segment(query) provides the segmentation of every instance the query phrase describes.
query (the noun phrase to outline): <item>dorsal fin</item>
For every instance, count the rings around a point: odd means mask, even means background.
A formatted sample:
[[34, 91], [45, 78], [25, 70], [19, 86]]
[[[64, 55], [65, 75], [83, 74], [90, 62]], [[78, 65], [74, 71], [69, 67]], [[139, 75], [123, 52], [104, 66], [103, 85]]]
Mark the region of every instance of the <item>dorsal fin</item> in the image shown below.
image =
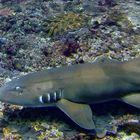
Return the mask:
[[92, 116], [92, 112], [90, 106], [86, 104], [81, 104], [72, 102], [65, 99], [61, 99], [61, 100], [57, 102], [57, 104], [58, 108], [59, 108], [74, 121], [76, 124], [85, 129], [89, 129], [90, 130], [95, 129], [95, 127]]

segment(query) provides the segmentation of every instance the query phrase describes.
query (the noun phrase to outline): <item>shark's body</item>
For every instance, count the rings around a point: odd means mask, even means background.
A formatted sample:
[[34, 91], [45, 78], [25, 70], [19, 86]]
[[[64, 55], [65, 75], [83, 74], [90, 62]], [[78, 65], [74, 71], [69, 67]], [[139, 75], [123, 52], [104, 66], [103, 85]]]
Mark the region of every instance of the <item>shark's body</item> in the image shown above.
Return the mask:
[[36, 72], [25, 75], [14, 79], [6, 84], [0, 88], [0, 100], [6, 102], [20, 105], [30, 107], [57, 106], [65, 113], [76, 123], [81, 127], [85, 129], [94, 129], [95, 127], [92, 117], [92, 112], [89, 105], [90, 104], [98, 103], [111, 100], [116, 100], [120, 99], [137, 107], [140, 107], [140, 59], [137, 59], [130, 62], [120, 63], [113, 63], [85, 64], [72, 66], [53, 69]]

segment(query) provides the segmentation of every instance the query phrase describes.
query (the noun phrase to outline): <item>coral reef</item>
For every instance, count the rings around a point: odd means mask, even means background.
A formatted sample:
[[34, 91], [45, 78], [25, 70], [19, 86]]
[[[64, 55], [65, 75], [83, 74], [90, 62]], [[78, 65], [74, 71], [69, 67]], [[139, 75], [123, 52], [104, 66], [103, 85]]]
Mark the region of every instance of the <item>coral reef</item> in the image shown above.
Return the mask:
[[122, 130], [126, 132], [127, 133], [131, 134], [131, 132], [136, 132], [134, 133], [140, 134], [140, 119], [139, 115], [134, 115], [136, 116], [133, 115], [128, 114], [124, 115], [120, 117], [119, 116], [116, 120], [115, 118], [115, 124], [119, 125], [120, 127], [121, 125], [120, 130], [121, 132]]
[[21, 136], [18, 134], [16, 130], [11, 130], [8, 128], [3, 128], [3, 132], [4, 138], [0, 140], [8, 140], [6, 139], [11, 140], [22, 140]]
[[115, 24], [120, 27], [121, 30], [125, 30], [125, 32], [132, 33], [133, 33], [133, 25], [126, 15], [120, 11], [117, 10], [117, 9], [113, 9], [110, 11], [109, 12], [107, 16], [104, 24], [110, 25], [114, 25]]
[[0, 9], [0, 16], [11, 16], [15, 14], [14, 10], [13, 10], [9, 8], [2, 8], [4, 9]]
[[34, 122], [32, 125], [33, 129], [35, 130], [38, 135], [37, 136], [38, 140], [49, 139], [47, 140], [52, 139], [59, 140], [60, 139], [64, 139], [64, 137], [63, 132], [60, 131], [56, 129], [58, 128], [48, 126], [44, 121], [44, 123]]
[[45, 27], [46, 25], [46, 29], [48, 33], [48, 36], [62, 35], [63, 34], [66, 32], [70, 31], [74, 31], [75, 30], [83, 27], [87, 22], [88, 17], [87, 19], [86, 16], [79, 14], [77, 14], [73, 12], [68, 12], [68, 13], [60, 15], [51, 19], [47, 19], [47, 20], [44, 24]]
[[114, 0], [101, 0], [97, 3], [99, 3], [99, 5], [103, 6], [107, 6], [106, 5], [111, 7], [116, 5], [116, 1]]
[[[85, 0], [81, 1], [77, 0], [69, 1], [60, 0], [56, 1], [48, 0], [1, 0], [0, 7], [0, 85], [14, 77], [22, 75], [29, 72], [36, 71], [53, 67], [59, 67], [65, 65], [71, 65], [79, 63], [93, 62], [120, 61], [127, 61], [136, 57], [140, 56], [140, 15], [139, 0], [126, 0], [128, 1], [121, 0], [117, 1], [115, 0]], [[67, 124], [64, 120], [65, 117], [55, 110], [31, 108], [33, 109], [22, 109], [16, 106], [0, 103], [0, 139], [26, 139], [58, 139], [75, 140], [94, 139], [99, 140], [95, 136], [75, 129], [73, 126]], [[101, 140], [140, 139], [140, 127], [139, 123], [140, 117], [138, 113], [140, 111], [133, 111], [134, 107], [131, 111], [128, 111], [128, 106], [124, 108], [118, 104], [111, 104], [107, 103], [102, 106], [99, 104], [99, 108], [95, 105], [93, 110], [95, 115], [96, 125], [97, 129], [100, 131], [104, 130], [108, 132], [106, 136]], [[117, 109], [119, 113], [115, 113]]]

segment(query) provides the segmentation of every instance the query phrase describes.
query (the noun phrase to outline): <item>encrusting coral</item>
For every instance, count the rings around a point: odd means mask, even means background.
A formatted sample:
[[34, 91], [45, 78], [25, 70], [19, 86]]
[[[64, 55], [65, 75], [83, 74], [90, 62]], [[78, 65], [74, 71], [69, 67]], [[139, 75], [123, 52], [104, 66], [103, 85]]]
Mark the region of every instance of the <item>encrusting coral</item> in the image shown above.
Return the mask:
[[73, 12], [68, 12], [68, 13], [61, 15], [55, 17], [51, 19], [46, 21], [45, 23], [44, 21], [44, 26], [47, 26], [48, 36], [62, 35], [65, 32], [72, 31], [78, 29], [82, 27], [86, 24], [86, 20], [88, 18], [82, 15], [78, 14], [77, 14]]

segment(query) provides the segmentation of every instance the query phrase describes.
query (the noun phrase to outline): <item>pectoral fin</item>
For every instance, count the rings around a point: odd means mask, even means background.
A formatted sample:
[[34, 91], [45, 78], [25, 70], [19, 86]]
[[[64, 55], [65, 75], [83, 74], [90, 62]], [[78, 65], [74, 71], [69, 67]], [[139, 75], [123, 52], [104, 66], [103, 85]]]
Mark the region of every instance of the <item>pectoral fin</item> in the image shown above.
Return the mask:
[[140, 108], [140, 93], [133, 93], [135, 94], [131, 94], [126, 96], [122, 98], [123, 101], [136, 107]]
[[57, 106], [77, 124], [81, 127], [85, 129], [95, 129], [95, 127], [92, 117], [92, 112], [90, 106], [85, 104], [80, 104], [69, 101], [65, 99], [61, 99], [61, 100], [57, 102]]

